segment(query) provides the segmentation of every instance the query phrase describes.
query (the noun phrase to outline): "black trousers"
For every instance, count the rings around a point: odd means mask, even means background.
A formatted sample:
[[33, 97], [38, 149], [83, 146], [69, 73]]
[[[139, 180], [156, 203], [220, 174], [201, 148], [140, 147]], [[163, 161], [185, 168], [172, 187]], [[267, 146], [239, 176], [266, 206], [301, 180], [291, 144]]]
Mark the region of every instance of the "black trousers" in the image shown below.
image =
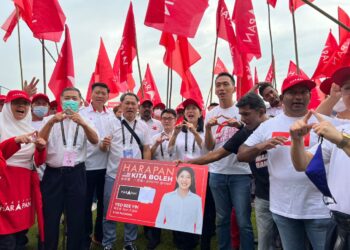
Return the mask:
[[45, 241], [45, 250], [56, 250], [58, 245], [60, 220], [63, 212], [66, 212], [67, 234], [67, 250], [78, 250], [83, 249], [85, 209], [86, 185], [86, 172], [84, 162], [74, 167], [68, 167], [54, 168], [47, 166], [45, 170], [44, 177], [41, 184], [41, 188], [43, 201], [44, 223]]
[[[92, 234], [97, 241], [102, 242], [103, 236], [103, 229], [102, 225], [103, 213], [103, 202], [104, 188], [106, 169], [102, 169], [100, 170], [92, 170], [86, 171], [86, 183], [87, 181], [86, 190], [86, 195], [85, 218], [85, 230], [86, 246], [88, 247], [91, 242], [91, 238]], [[94, 197], [95, 193], [97, 200], [97, 214], [94, 228], [93, 232], [93, 221], [91, 207], [94, 201]]]
[[26, 235], [28, 231], [29, 230], [24, 230], [16, 233], [5, 235], [0, 235], [0, 250], [24, 250], [26, 249], [26, 245], [28, 242]]

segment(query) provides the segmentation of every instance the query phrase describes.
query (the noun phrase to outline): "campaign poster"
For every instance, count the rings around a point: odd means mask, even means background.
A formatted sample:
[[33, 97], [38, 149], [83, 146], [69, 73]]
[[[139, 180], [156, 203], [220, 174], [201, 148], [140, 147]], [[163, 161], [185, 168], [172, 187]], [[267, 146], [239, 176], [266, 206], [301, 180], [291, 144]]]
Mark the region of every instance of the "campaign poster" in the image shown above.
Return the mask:
[[127, 159], [123, 158], [120, 162], [115, 182], [113, 188], [107, 214], [107, 219], [120, 222], [128, 223], [161, 228], [197, 234], [201, 234], [202, 230], [208, 172], [209, 167], [182, 163], [177, 166], [172, 162], [153, 161], [147, 160]]

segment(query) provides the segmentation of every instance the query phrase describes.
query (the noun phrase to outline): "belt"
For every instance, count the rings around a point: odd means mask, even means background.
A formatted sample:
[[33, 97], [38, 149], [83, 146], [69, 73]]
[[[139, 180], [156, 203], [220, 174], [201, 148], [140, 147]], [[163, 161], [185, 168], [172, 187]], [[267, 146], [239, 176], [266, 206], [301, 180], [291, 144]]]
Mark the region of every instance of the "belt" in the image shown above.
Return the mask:
[[85, 169], [85, 162], [82, 162], [78, 164], [73, 167], [64, 167], [66, 166], [58, 167], [52, 167], [48, 165], [46, 165], [46, 169], [49, 171], [64, 172], [70, 172], [75, 171], [81, 169]]

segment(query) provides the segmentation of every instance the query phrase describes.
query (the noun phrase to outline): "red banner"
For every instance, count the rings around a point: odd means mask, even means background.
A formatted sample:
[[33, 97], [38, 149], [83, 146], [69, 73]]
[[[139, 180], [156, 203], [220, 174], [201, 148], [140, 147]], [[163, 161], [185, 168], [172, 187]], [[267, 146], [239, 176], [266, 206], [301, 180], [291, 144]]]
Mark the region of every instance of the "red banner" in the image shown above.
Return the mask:
[[112, 192], [107, 214], [107, 219], [115, 221], [168, 229], [198, 234], [201, 234], [202, 229], [206, 190], [208, 171], [208, 167], [188, 164], [181, 164], [177, 166], [172, 162], [164, 162], [129, 159], [122, 159], [118, 167], [118, 171]]

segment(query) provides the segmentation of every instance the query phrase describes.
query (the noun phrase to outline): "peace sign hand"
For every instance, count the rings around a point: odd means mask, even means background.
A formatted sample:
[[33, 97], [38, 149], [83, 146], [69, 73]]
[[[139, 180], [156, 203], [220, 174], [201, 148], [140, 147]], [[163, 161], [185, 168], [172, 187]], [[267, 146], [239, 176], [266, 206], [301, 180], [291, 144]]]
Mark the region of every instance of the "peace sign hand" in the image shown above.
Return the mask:
[[308, 111], [304, 118], [301, 119], [296, 121], [290, 128], [290, 134], [292, 139], [295, 140], [301, 140], [303, 137], [304, 136], [308, 134], [312, 128], [312, 126], [315, 124], [308, 124], [308, 121], [313, 113], [311, 112], [313, 111]]
[[333, 143], [337, 144], [338, 143], [342, 140], [342, 136], [340, 131], [338, 131], [332, 123], [324, 119], [321, 115], [314, 111], [312, 111], [312, 114], [315, 116], [319, 123], [314, 124], [312, 127], [312, 128], [316, 134], [325, 138]]

